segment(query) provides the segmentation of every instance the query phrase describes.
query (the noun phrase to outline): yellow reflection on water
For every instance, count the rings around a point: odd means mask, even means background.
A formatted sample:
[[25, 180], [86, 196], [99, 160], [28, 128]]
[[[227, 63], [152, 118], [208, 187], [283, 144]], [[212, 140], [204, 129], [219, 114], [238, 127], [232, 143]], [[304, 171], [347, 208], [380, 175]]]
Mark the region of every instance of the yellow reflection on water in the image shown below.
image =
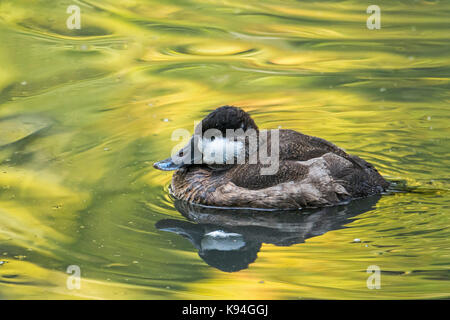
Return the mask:
[[[67, 8], [73, 1], [43, 1], [7, 0], [0, 3], [0, 189], [0, 296], [5, 299], [32, 298], [112, 299], [117, 298], [271, 299], [328, 298], [371, 299], [448, 297], [449, 240], [448, 227], [449, 132], [448, 120], [448, 3], [429, 1], [392, 1], [382, 5], [382, 29], [368, 31], [366, 5], [358, 2], [238, 1], [216, 2], [198, 0], [187, 3], [176, 1], [80, 1], [82, 29], [66, 29]], [[262, 243], [257, 259], [245, 269], [229, 274], [203, 262], [194, 245], [183, 237], [156, 229], [156, 222], [169, 218], [185, 221], [168, 195], [171, 174], [153, 170], [152, 163], [167, 157], [178, 141], [171, 141], [172, 132], [180, 127], [193, 132], [193, 124], [215, 108], [226, 103], [245, 107], [261, 128], [288, 128], [324, 138], [373, 163], [390, 180], [408, 183], [408, 192], [384, 196], [372, 210], [349, 220], [345, 227], [308, 238], [305, 242], [286, 246]], [[82, 287], [79, 291], [66, 289], [66, 267], [79, 264], [82, 274]], [[373, 263], [382, 268], [382, 290], [368, 290], [366, 268]]]

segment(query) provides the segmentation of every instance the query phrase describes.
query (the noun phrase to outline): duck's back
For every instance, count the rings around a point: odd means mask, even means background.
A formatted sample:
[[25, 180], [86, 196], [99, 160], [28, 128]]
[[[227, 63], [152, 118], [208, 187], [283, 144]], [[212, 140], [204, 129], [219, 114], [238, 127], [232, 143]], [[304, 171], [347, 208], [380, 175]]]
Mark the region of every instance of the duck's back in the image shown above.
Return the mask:
[[319, 159], [323, 158], [325, 160], [327, 169], [331, 177], [336, 181], [340, 181], [347, 191], [352, 197], [361, 197], [382, 192], [390, 185], [378, 172], [373, 165], [362, 159], [357, 156], [348, 154], [344, 150], [332, 143], [324, 139], [307, 135], [291, 130], [280, 130], [280, 161], [287, 161], [291, 160], [306, 161], [318, 158]]
[[350, 198], [357, 198], [380, 193], [390, 185], [372, 165], [359, 157], [348, 154], [342, 149], [332, 143], [320, 138], [306, 135], [292, 130], [279, 130], [279, 168], [275, 175], [261, 175], [261, 165], [246, 164], [237, 166], [226, 173], [232, 183], [245, 191], [269, 190], [268, 197], [280, 190], [288, 195], [289, 199], [304, 206], [317, 206], [337, 203]]
[[305, 161], [322, 156], [323, 155], [330, 152], [342, 157], [348, 160], [358, 166], [361, 164], [355, 163], [351, 156], [346, 153], [345, 151], [334, 144], [324, 139], [317, 137], [306, 135], [293, 130], [279, 130], [280, 160], [290, 160]]

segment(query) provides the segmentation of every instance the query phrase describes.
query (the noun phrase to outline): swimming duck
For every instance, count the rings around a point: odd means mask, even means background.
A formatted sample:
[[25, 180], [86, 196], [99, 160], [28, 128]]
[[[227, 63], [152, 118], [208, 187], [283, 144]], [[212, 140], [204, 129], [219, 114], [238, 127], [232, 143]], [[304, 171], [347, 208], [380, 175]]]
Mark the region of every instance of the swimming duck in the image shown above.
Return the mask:
[[167, 159], [154, 163], [155, 168], [166, 171], [176, 170], [173, 176], [170, 191], [175, 198], [189, 202], [208, 206], [271, 209], [297, 209], [329, 206], [343, 203], [355, 198], [360, 198], [385, 192], [389, 184], [371, 164], [355, 155], [351, 155], [332, 143], [318, 137], [310, 136], [288, 129], [260, 130], [249, 114], [240, 108], [232, 106], [222, 106], [207, 115], [197, 126], [193, 135], [185, 147]]

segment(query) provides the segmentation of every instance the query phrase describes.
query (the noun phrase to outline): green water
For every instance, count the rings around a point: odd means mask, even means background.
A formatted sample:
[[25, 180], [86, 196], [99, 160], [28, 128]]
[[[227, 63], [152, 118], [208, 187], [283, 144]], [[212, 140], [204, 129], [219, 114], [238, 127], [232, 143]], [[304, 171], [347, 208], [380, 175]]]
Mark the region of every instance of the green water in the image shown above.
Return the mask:
[[[297, 299], [301, 298], [368, 299], [450, 298], [449, 92], [450, 5], [448, 1], [383, 1], [376, 3], [361, 1], [222, 1], [200, 0], [183, 1], [105, 0], [99, 1], [1, 0], [0, 11], [0, 298], [188, 299]], [[289, 128], [327, 139], [373, 163], [387, 179], [398, 182], [401, 191], [316, 213], [249, 215], [190, 211], [167, 196], [171, 173], [154, 170], [151, 163], [167, 157], [178, 142], [170, 140], [173, 131], [181, 127], [192, 131], [195, 123], [216, 107], [226, 104], [238, 105], [249, 111], [261, 128]], [[368, 30], [366, 8], [373, 3], [381, 6], [381, 30]], [[74, 4], [81, 8], [81, 29], [68, 30], [66, 7]], [[70, 289], [66, 286], [68, 265], [78, 265], [81, 271], [81, 289]], [[373, 264], [381, 269], [381, 289], [368, 289], [366, 269]], [[207, 233], [219, 230], [237, 234], [229, 244], [210, 237]]]

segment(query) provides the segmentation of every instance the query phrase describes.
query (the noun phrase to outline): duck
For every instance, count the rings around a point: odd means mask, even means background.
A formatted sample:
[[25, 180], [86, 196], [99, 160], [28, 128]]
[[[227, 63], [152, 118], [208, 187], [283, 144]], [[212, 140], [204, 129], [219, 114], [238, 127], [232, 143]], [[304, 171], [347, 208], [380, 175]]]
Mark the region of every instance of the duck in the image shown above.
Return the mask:
[[311, 136], [289, 129], [280, 129], [260, 130], [248, 112], [239, 107], [226, 105], [213, 110], [197, 125], [187, 144], [168, 158], [154, 163], [152, 167], [164, 171], [174, 171], [169, 191], [173, 198], [200, 205], [223, 208], [249, 208], [267, 210], [295, 210], [307, 208], [318, 208], [346, 203], [354, 199], [385, 193], [391, 183], [384, 179], [372, 164], [355, 155], [348, 154], [345, 150], [322, 138]]

